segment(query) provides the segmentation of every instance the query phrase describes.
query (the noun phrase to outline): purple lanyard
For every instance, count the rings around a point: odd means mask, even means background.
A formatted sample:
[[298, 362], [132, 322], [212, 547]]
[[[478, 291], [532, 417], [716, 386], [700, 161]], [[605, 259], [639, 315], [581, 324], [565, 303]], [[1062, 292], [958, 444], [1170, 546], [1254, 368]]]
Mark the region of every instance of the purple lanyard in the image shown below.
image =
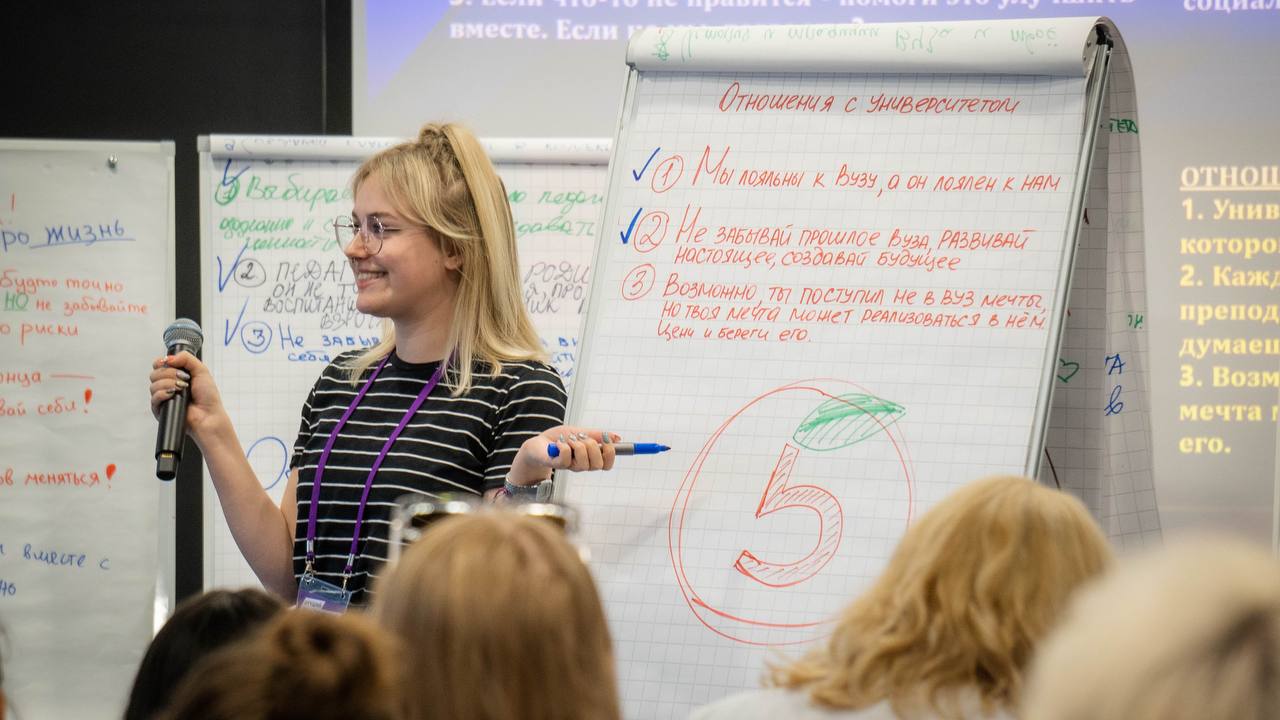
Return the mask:
[[[374, 462], [366, 480], [358, 509], [353, 537], [343, 575], [343, 590], [352, 573], [356, 554], [361, 534], [364, 513], [374, 478], [393, 444], [442, 377], [446, 362], [442, 361], [438, 367], [404, 415], [398, 425], [386, 441]], [[340, 432], [356, 409], [389, 359], [389, 353], [377, 366], [329, 435], [316, 467], [309, 510], [306, 544], [306, 574], [313, 574], [318, 505], [322, 476], [332, 449]]]

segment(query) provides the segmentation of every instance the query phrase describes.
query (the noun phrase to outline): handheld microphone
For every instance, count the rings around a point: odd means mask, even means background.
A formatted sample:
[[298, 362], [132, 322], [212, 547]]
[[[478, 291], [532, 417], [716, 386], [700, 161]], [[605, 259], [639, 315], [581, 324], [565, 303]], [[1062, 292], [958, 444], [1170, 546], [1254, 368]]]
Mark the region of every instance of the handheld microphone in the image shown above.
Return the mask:
[[[175, 477], [185, 442], [185, 419], [189, 398], [189, 388], [184, 388], [161, 405], [155, 452], [157, 478], [168, 481]], [[174, 355], [185, 350], [198, 357], [203, 341], [200, 325], [189, 319], [179, 318], [164, 331], [164, 340], [168, 355]]]

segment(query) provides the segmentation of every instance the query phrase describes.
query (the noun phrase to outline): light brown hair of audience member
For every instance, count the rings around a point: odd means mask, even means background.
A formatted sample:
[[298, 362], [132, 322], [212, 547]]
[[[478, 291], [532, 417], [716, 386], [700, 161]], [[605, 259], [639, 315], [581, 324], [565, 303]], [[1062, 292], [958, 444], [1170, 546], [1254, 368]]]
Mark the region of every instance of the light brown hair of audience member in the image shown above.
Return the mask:
[[1025, 699], [1023, 717], [1032, 720], [1272, 720], [1280, 717], [1280, 564], [1267, 551], [1237, 540], [1202, 538], [1172, 543], [1167, 549], [1130, 560], [1101, 582], [1081, 593], [1034, 663]]
[[773, 685], [807, 691], [814, 705], [857, 710], [887, 700], [900, 717], [933, 713], [949, 718], [964, 714], [963, 697], [976, 698], [987, 712], [1016, 707], [1025, 670], [1037, 642], [1049, 631], [1073, 590], [1105, 569], [1112, 558], [1108, 543], [1082, 504], [1077, 499], [1018, 476], [986, 478], [958, 489], [909, 528], [882, 574], [868, 591], [844, 612], [827, 644], [794, 663], [773, 668], [770, 679]]
[[468, 718], [472, 720], [612, 720], [620, 717], [611, 644], [602, 606], [591, 575], [561, 529], [546, 520], [496, 511], [447, 518], [430, 527], [380, 582], [373, 612], [386, 629], [401, 638], [406, 647], [410, 718]]
[[330, 720], [400, 720], [403, 716], [403, 690], [395, 642], [370, 621], [358, 615], [338, 616], [315, 611], [295, 610], [286, 613], [252, 637], [223, 648], [199, 663], [177, 690], [167, 711], [158, 716], [162, 720]]

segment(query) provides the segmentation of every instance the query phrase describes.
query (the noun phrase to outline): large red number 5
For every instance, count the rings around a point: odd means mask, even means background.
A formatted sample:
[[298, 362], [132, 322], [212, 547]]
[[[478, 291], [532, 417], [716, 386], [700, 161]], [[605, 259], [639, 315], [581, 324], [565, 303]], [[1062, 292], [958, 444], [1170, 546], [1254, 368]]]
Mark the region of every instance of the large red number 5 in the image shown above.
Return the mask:
[[735, 569], [759, 583], [772, 587], [787, 587], [801, 583], [817, 574], [835, 555], [843, 534], [843, 512], [839, 502], [829, 491], [814, 485], [786, 485], [799, 454], [799, 449], [786, 442], [771, 474], [755, 514], [757, 519], [785, 509], [802, 508], [813, 511], [818, 517], [820, 525], [816, 544], [805, 557], [790, 563], [773, 563], [759, 558], [747, 548], [742, 551], [734, 564]]
[[[710, 631], [737, 642], [758, 645], [780, 645], [809, 642], [821, 628], [833, 622], [837, 608], [800, 603], [801, 607], [763, 609], [751, 600], [810, 580], [831, 564], [839, 564], [837, 553], [844, 535], [844, 509], [832, 493], [811, 483], [791, 482], [797, 463], [805, 456], [811, 477], [825, 476], [814, 454], [836, 450], [881, 435], [907, 489], [906, 522], [910, 522], [911, 479], [907, 454], [890, 428], [903, 413], [903, 407], [872, 395], [856, 384], [836, 379], [818, 379], [795, 382], [764, 393], [737, 410], [714, 431], [691, 464], [672, 504], [668, 525], [668, 541], [672, 565], [681, 592], [694, 616]], [[725, 473], [717, 468], [717, 458], [729, 454], [716, 446], [741, 418], [784, 410], [795, 414], [797, 408], [813, 408], [784, 443], [756, 505], [754, 516], [756, 522], [782, 510], [804, 509], [815, 513], [819, 522], [816, 536], [806, 535], [797, 555], [813, 542], [805, 556], [793, 562], [776, 562], [777, 558], [761, 558], [749, 548], [741, 549], [730, 566], [716, 548], [686, 547], [692, 528], [702, 532], [697, 497], [706, 493], [731, 492], [736, 499], [743, 476], [740, 472]], [[715, 553], [715, 561], [686, 564], [686, 552]], [[751, 584], [739, 579], [736, 585], [719, 576], [732, 568]], [[897, 478], [868, 474], [864, 482], [896, 482]], [[710, 596], [699, 591], [695, 582], [710, 590]], [[716, 485], [717, 478], [727, 478], [724, 485]], [[746, 437], [739, 432], [735, 443]], [[768, 438], [753, 438], [756, 444]]]

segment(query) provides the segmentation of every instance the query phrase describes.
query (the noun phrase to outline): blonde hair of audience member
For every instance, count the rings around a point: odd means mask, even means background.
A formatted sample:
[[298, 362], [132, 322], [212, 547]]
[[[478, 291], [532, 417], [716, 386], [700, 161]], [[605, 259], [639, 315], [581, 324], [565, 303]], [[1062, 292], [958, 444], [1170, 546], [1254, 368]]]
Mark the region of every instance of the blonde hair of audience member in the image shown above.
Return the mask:
[[964, 695], [975, 696], [985, 713], [1016, 706], [1025, 667], [1037, 642], [1048, 631], [1072, 590], [1104, 569], [1112, 557], [1106, 540], [1080, 501], [1021, 477], [1005, 476], [976, 481], [954, 492], [910, 527], [875, 585], [845, 611], [827, 644], [795, 663], [772, 668], [771, 684], [807, 692], [815, 706], [858, 710], [886, 700], [899, 717], [935, 713], [948, 717], [964, 716]]
[[370, 621], [358, 615], [338, 616], [315, 611], [295, 610], [286, 613], [251, 638], [226, 646], [199, 663], [177, 690], [167, 711], [157, 716], [162, 720], [289, 720], [300, 717], [309, 720], [400, 720], [403, 716], [403, 690], [395, 642]]
[[[456, 124], [428, 124], [421, 129], [417, 140], [390, 147], [365, 161], [351, 179], [354, 193], [371, 177], [379, 182], [397, 214], [415, 224], [429, 229], [430, 240], [438, 243], [445, 256], [460, 256], [459, 282], [448, 346], [454, 350], [455, 396], [470, 387], [474, 359], [482, 359], [496, 371], [504, 361], [545, 360], [545, 354], [524, 303], [518, 265], [514, 225], [505, 189], [482, 146], [470, 131]], [[384, 322], [381, 341], [359, 356], [350, 367], [352, 381], [395, 348], [395, 332], [390, 322]]]
[[1172, 544], [1165, 550], [1133, 560], [1078, 596], [1061, 625], [1045, 643], [1031, 673], [1022, 716], [1030, 720], [1259, 720], [1280, 718], [1280, 565], [1267, 551], [1237, 540], [1205, 538]]
[[611, 643], [601, 601], [589, 572], [560, 529], [547, 520], [493, 510], [478, 514], [446, 518], [431, 526], [379, 583], [374, 611], [381, 624], [404, 641], [411, 688], [409, 717], [424, 720], [464, 717], [479, 720], [616, 719], [620, 717]]

